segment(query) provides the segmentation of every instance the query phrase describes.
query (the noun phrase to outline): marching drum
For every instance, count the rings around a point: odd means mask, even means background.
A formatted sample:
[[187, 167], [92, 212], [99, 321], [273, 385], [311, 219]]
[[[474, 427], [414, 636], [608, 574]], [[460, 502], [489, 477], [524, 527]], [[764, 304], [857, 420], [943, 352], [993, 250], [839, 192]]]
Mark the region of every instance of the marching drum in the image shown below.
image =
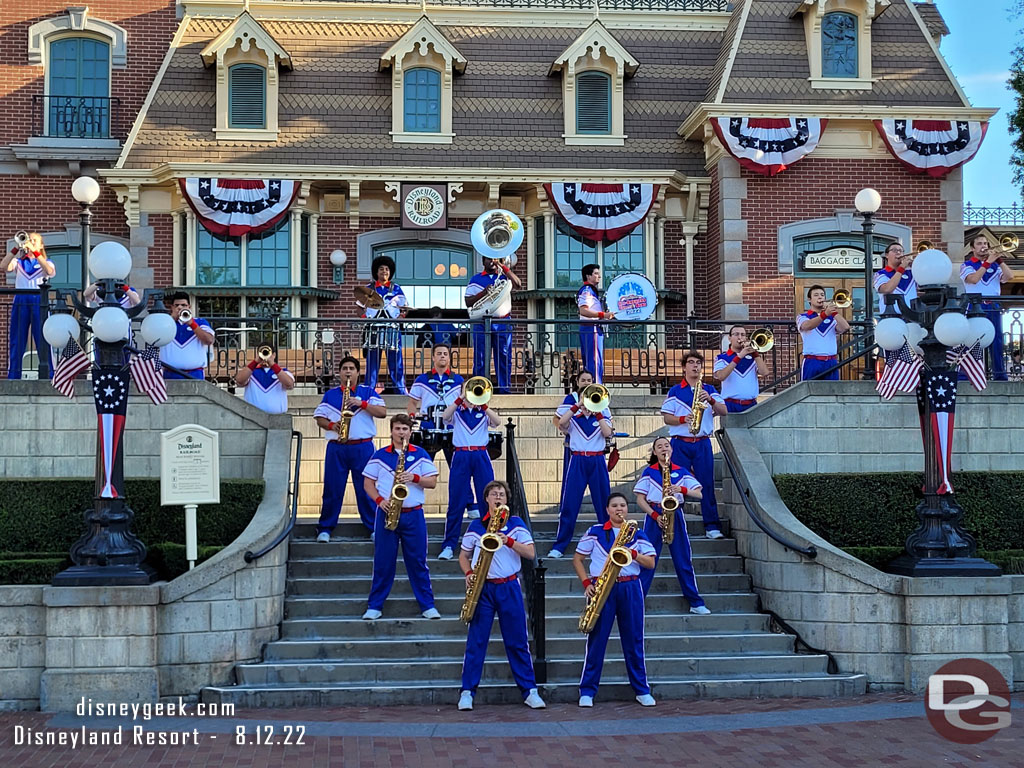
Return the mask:
[[385, 323], [373, 323], [364, 326], [362, 337], [362, 345], [364, 349], [372, 349], [390, 352], [396, 352], [402, 349], [400, 328], [396, 325]]
[[614, 313], [616, 322], [644, 321], [650, 318], [654, 314], [658, 301], [657, 293], [654, 285], [646, 276], [636, 273], [628, 273], [617, 276], [609, 285], [605, 297], [605, 308]]

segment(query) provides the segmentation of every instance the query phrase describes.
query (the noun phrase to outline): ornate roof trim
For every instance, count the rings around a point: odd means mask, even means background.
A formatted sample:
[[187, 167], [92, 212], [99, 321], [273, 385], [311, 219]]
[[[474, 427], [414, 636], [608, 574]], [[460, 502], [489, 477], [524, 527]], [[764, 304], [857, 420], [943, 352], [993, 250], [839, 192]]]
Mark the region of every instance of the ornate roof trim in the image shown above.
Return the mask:
[[729, 48], [726, 62], [713, 97], [713, 103], [722, 103], [727, 86], [745, 29], [751, 6], [751, 0], [742, 0], [742, 8], [733, 11], [740, 14], [738, 24], [729, 43]]
[[291, 56], [274, 38], [247, 10], [243, 10], [230, 25], [207, 45], [200, 54], [207, 67], [222, 62], [225, 54], [240, 42], [242, 51], [247, 51], [254, 45], [265, 53], [269, 60], [274, 60], [281, 66], [287, 69], [292, 69]]
[[[795, 16], [812, 10], [819, 16], [823, 16], [827, 9], [828, 0], [801, 0], [792, 12], [790, 16], [791, 18]], [[863, 0], [868, 14], [871, 19], [877, 18], [885, 9], [891, 5], [892, 0]]]
[[559, 56], [552, 64], [548, 74], [553, 74], [571, 66], [575, 61], [588, 55], [595, 60], [599, 58], [603, 49], [607, 56], [616, 62], [626, 77], [634, 75], [640, 64], [618, 41], [599, 19], [595, 19]]
[[408, 54], [418, 50], [421, 55], [427, 55], [431, 48], [444, 59], [446, 66], [452, 69], [458, 74], [464, 73], [468, 61], [459, 51], [427, 17], [424, 15], [381, 56], [379, 70], [384, 71], [391, 67], [395, 59], [401, 60]]

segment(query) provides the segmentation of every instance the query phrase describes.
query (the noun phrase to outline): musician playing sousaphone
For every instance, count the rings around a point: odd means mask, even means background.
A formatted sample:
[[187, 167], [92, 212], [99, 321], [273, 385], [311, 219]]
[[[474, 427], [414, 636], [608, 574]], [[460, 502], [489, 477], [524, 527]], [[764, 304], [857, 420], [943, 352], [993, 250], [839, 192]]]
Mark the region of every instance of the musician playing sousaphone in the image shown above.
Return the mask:
[[[395, 262], [388, 256], [379, 256], [372, 261], [371, 270], [376, 282], [355, 288], [357, 306], [363, 308], [363, 318], [395, 318], [404, 317], [407, 311], [407, 300], [402, 288], [391, 280], [395, 272]], [[366, 386], [375, 389], [379, 372], [381, 350], [386, 351], [388, 368], [394, 389], [399, 394], [407, 395], [404, 374], [401, 329], [396, 323], [369, 324], [364, 331], [363, 344], [366, 354], [366, 369], [364, 380]]]

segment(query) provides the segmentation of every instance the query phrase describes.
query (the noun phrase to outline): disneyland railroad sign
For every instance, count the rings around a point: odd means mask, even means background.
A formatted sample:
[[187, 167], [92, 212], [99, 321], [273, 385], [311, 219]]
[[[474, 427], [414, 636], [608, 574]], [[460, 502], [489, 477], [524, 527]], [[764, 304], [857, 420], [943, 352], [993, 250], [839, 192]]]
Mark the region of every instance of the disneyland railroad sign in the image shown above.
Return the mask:
[[418, 229], [441, 230], [447, 229], [447, 184], [403, 182], [401, 186], [401, 229]]
[[[845, 272], [862, 270], [864, 266], [864, 253], [863, 249], [847, 246], [836, 246], [818, 251], [806, 251], [801, 258], [803, 270], [818, 271], [834, 271]], [[874, 269], [881, 269], [884, 261], [882, 254], [874, 253]]]
[[196, 424], [185, 424], [161, 434], [160, 457], [160, 477], [161, 505], [192, 505], [220, 503], [219, 453], [219, 434]]

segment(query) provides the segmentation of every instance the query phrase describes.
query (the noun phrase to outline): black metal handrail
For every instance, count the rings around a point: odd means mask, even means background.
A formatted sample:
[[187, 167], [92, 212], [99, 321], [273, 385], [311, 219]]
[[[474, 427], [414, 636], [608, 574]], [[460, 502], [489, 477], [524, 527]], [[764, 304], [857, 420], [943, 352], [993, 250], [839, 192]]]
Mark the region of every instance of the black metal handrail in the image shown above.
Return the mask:
[[[546, 644], [546, 615], [545, 604], [546, 592], [545, 575], [546, 569], [541, 560], [536, 556], [536, 545], [533, 559], [522, 559], [522, 578], [530, 629], [533, 643], [534, 672], [537, 683], [545, 683], [547, 679]], [[533, 537], [534, 531], [520, 469], [515, 440], [515, 421], [510, 417], [507, 422], [505, 447], [506, 461], [506, 480], [511, 492], [510, 509], [523, 519]]]
[[299, 478], [300, 474], [301, 458], [302, 434], [296, 430], [292, 430], [291, 438], [295, 445], [295, 453], [293, 474], [289, 483], [288, 494], [292, 509], [290, 519], [284, 530], [278, 534], [272, 542], [257, 552], [246, 551], [244, 557], [245, 563], [252, 563], [274, 549], [289, 537], [297, 521]]
[[809, 645], [798, 632], [775, 612], [761, 608], [771, 618], [770, 631], [792, 635], [795, 640], [795, 649], [797, 653], [801, 653], [801, 646], [810, 654], [827, 656], [827, 674], [839, 674], [839, 665], [831, 652]]
[[84, 96], [72, 96], [45, 94], [32, 96], [33, 123], [35, 135], [53, 138], [102, 139], [120, 137], [120, 99], [116, 97]]
[[[813, 378], [820, 380], [834, 372], [839, 370], [871, 353], [875, 347], [873, 340], [873, 330], [870, 334], [866, 333], [857, 334], [837, 348], [837, 363], [827, 369], [816, 374]], [[762, 391], [769, 391], [777, 392], [778, 388], [801, 374], [802, 368], [798, 361], [797, 367], [788, 373], [774, 380], [763, 387]], [[862, 345], [870, 339], [872, 343], [864, 345], [863, 349], [855, 355], [842, 359], [841, 354], [847, 350]]]
[[[0, 295], [31, 295], [38, 296], [40, 311], [40, 329], [49, 316], [50, 293], [56, 290], [49, 283], [47, 279], [43, 279], [38, 289], [19, 289], [8, 286], [0, 286]], [[37, 375], [40, 380], [50, 378], [51, 348], [40, 333], [41, 344], [37, 351], [38, 360]], [[28, 339], [29, 343], [34, 342], [34, 335], [29, 332]], [[31, 348], [27, 346], [25, 352], [29, 352]], [[9, 336], [8, 343], [12, 341]]]
[[812, 559], [817, 557], [817, 549], [813, 545], [806, 547], [793, 543], [769, 528], [755, 511], [750, 500], [750, 487], [744, 487], [741, 483], [738, 472], [728, 451], [724, 437], [725, 430], [721, 428], [715, 432], [727, 468], [738, 491], [742, 502], [750, 519], [769, 537], [784, 547], [804, 555]]

